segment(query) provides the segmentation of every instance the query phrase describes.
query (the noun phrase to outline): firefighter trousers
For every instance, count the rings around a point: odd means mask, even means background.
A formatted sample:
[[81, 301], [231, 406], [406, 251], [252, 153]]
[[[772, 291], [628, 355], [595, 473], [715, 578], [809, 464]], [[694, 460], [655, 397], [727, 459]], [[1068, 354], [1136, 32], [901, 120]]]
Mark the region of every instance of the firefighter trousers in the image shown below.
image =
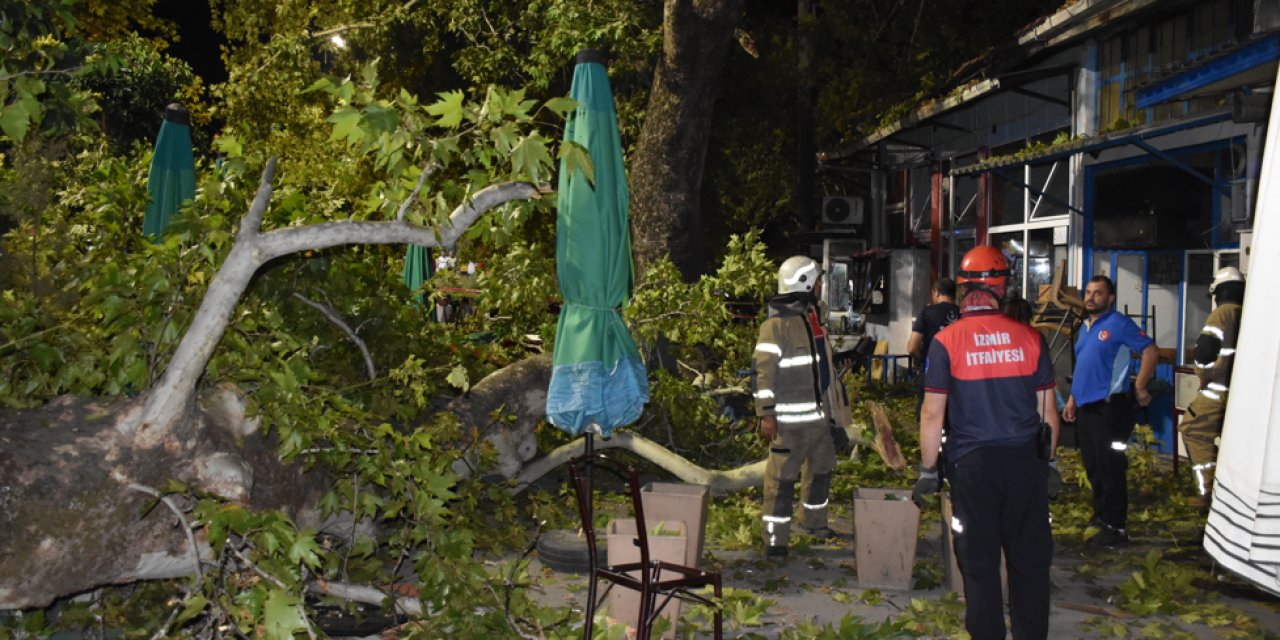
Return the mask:
[[968, 452], [960, 459], [951, 463], [950, 475], [954, 513], [951, 524], [957, 559], [963, 577], [966, 606], [965, 625], [973, 640], [1004, 640], [1006, 631], [1000, 570], [1001, 552], [1005, 555], [1009, 582], [1009, 611], [1013, 635], [1018, 640], [1045, 639], [1048, 633], [1050, 579], [1049, 574], [1053, 548], [1047, 493], [1048, 464], [1038, 457], [1034, 444], [1014, 446], [987, 446]]
[[764, 479], [763, 536], [766, 546], [785, 547], [789, 544], [790, 525], [793, 515], [797, 481], [804, 477], [800, 489], [803, 511], [801, 523], [806, 528], [815, 529], [828, 526], [828, 501], [831, 476], [836, 460], [830, 429], [825, 425], [778, 429], [778, 434], [771, 443]]
[[1192, 463], [1197, 465], [1216, 463], [1218, 448], [1217, 440], [1221, 435], [1225, 410], [1226, 397], [1221, 400], [1214, 400], [1198, 393], [1186, 410], [1186, 418], [1179, 423], [1179, 430], [1182, 434], [1187, 451]]

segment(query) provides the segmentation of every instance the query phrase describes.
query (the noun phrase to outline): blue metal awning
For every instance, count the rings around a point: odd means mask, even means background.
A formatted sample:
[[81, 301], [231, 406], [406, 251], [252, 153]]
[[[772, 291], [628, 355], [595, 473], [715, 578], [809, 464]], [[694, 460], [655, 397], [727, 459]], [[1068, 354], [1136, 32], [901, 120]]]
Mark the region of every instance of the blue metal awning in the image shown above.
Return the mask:
[[1229, 53], [1211, 58], [1190, 68], [1178, 72], [1153, 84], [1138, 89], [1135, 98], [1135, 107], [1142, 109], [1186, 95], [1255, 68], [1280, 59], [1280, 36], [1272, 36], [1246, 45]]

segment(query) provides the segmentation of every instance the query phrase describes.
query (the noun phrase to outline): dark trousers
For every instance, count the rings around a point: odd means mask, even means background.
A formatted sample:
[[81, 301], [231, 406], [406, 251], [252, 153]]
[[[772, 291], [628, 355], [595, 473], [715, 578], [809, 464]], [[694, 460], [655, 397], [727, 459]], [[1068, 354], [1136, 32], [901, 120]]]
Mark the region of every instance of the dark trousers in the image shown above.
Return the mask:
[[1006, 630], [999, 565], [1002, 549], [1005, 555], [1008, 575], [1013, 637], [1017, 640], [1045, 639], [1048, 635], [1050, 572], [1053, 549], [1047, 493], [1047, 463], [1037, 457], [1034, 444], [1019, 446], [979, 448], [950, 463], [954, 519], [951, 523], [959, 566], [963, 576], [966, 605], [965, 626], [974, 640], [1004, 640]]
[[1134, 400], [1128, 394], [1115, 394], [1107, 401], [1093, 402], [1077, 408], [1077, 434], [1082, 461], [1089, 481], [1093, 489], [1093, 503], [1094, 517], [1110, 527], [1125, 529], [1127, 522], [1127, 476], [1128, 458], [1126, 454], [1127, 444], [1134, 430], [1136, 411]]

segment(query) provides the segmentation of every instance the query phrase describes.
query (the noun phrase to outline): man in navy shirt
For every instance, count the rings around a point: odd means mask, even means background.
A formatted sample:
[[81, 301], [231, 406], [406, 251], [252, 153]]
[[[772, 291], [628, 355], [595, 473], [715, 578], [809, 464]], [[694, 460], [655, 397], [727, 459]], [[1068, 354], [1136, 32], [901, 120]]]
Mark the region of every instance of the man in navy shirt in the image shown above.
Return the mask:
[[[1074, 348], [1076, 361], [1069, 398], [1063, 410], [1063, 419], [1076, 422], [1081, 456], [1089, 481], [1093, 488], [1093, 524], [1101, 530], [1088, 542], [1097, 546], [1112, 546], [1127, 542], [1127, 445], [1134, 428], [1137, 406], [1148, 407], [1152, 397], [1146, 387], [1153, 376], [1159, 353], [1153, 341], [1128, 317], [1113, 310], [1116, 297], [1114, 283], [1106, 276], [1098, 275], [1089, 280], [1085, 287], [1084, 306], [1089, 315], [1080, 331]], [[1134, 353], [1141, 353], [1141, 364], [1130, 396], [1129, 374]]]
[[[963, 289], [960, 319], [938, 333], [929, 349], [925, 374], [926, 391], [920, 424], [921, 472], [912, 498], [922, 506], [926, 495], [939, 490], [938, 453], [944, 416], [950, 425], [947, 447], [947, 476], [951, 484], [954, 509], [951, 525], [966, 598], [966, 628], [974, 640], [1004, 640], [1006, 631], [1000, 571], [1001, 551], [1007, 557], [1012, 635], [1020, 640], [1047, 638], [1049, 610], [1049, 570], [1053, 547], [1047, 496], [1049, 467], [1058, 432], [1053, 367], [1044, 340], [1034, 328], [1004, 316], [999, 308], [1009, 277], [1008, 261], [998, 249], [984, 245], [968, 251], [961, 263], [958, 282]], [[1042, 443], [1042, 424], [1048, 424], [1047, 440]]]

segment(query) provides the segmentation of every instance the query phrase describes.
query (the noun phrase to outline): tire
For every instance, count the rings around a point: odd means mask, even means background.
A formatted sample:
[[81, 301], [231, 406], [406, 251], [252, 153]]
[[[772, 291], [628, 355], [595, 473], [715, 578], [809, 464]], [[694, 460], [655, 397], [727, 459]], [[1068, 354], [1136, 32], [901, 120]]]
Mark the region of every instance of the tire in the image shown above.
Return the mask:
[[[536, 547], [538, 557], [543, 566], [562, 573], [585, 574], [590, 573], [590, 563], [587, 541], [575, 530], [562, 529], [547, 531], [539, 537]], [[597, 561], [599, 565], [605, 565], [607, 556], [606, 542], [600, 539], [597, 543]]]

